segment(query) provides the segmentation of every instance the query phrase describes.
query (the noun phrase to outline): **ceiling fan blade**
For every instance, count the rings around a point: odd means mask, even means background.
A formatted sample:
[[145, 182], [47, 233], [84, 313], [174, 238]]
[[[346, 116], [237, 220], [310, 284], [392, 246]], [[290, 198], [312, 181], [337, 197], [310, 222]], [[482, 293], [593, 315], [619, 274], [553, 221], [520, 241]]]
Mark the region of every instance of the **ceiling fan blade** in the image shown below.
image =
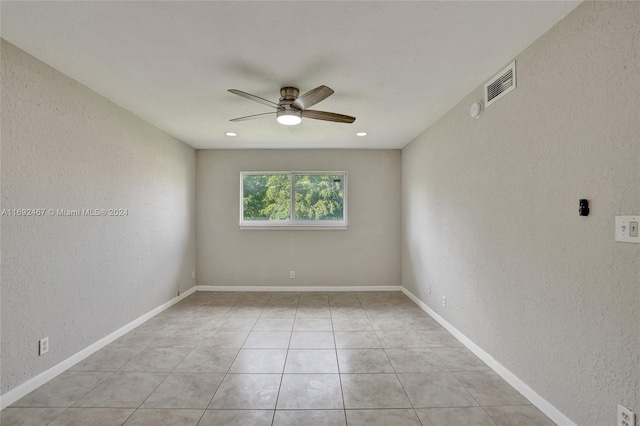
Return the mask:
[[357, 119], [351, 116], [335, 113], [321, 111], [311, 110], [303, 110], [301, 113], [302, 117], [314, 119], [334, 122], [347, 123], [352, 123]]
[[278, 108], [279, 106], [278, 104], [268, 100], [252, 94], [235, 89], [228, 89], [229, 92], [245, 98], [251, 100], [255, 101], [260, 103], [274, 108]]
[[322, 85], [298, 97], [291, 105], [291, 107], [299, 110], [303, 110], [312, 106], [320, 102], [328, 97], [334, 93], [332, 89], [326, 86]]
[[235, 122], [248, 120], [262, 117], [267, 116], [271, 116], [275, 114], [275, 112], [269, 112], [271, 113], [254, 114], [256, 115], [245, 116], [232, 119], [229, 121]]

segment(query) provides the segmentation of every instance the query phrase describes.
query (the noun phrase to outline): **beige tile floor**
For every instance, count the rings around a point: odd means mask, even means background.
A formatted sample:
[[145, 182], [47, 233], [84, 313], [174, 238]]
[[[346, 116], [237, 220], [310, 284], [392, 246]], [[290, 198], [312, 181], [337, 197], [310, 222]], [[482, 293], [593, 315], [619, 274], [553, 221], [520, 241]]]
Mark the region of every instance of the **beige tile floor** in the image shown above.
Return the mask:
[[23, 398], [1, 413], [1, 426], [71, 425], [94, 426], [127, 425], [179, 426], [248, 425], [343, 425], [392, 426], [415, 425], [452, 426], [479, 425], [550, 425], [554, 424], [402, 293], [398, 292], [197, 292], [132, 331]]

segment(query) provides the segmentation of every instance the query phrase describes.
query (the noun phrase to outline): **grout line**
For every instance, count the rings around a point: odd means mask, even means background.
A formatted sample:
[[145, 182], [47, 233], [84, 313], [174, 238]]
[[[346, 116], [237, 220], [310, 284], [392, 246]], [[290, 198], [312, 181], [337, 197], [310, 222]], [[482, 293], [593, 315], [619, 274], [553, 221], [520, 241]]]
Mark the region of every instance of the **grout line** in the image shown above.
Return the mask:
[[[238, 356], [242, 347], [248, 338], [250, 332], [249, 332], [238, 349], [233, 359], [226, 370], [221, 380], [213, 394], [209, 402], [205, 408], [205, 413], [207, 408], [211, 405], [213, 399], [220, 388], [222, 384], [228, 375], [231, 368]], [[230, 312], [231, 308], [224, 314], [223, 318]], [[239, 300], [231, 306], [233, 307], [238, 304]], [[220, 349], [230, 349], [228, 348], [217, 348]], [[204, 412], [203, 415], [204, 417]]]
[[[47, 425], [51, 424], [53, 422], [60, 417], [72, 407], [66, 407], [63, 411], [54, 418], [47, 422]], [[127, 417], [127, 421], [131, 415], [133, 412]], [[6, 407], [9, 408], [11, 407]], [[135, 410], [134, 411], [135, 413]]]
[[[338, 375], [340, 386], [344, 417], [346, 426], [348, 423], [346, 409], [346, 405], [344, 395], [344, 391], [342, 381], [342, 374], [340, 368], [340, 360], [339, 362], [337, 343], [335, 337], [335, 331], [332, 332], [334, 343], [334, 352], [336, 359], [336, 363], [338, 371]], [[333, 318], [331, 319], [332, 325], [332, 330], [333, 330]]]
[[[146, 398], [139, 404], [137, 408], [135, 408], [136, 411], [142, 407], [142, 406], [149, 398], [167, 379], [173, 372], [177, 367], [188, 355], [193, 350], [189, 350], [184, 356], [173, 368], [170, 372], [168, 372], [164, 379], [154, 388], [152, 392], [148, 394]], [[128, 373], [139, 373], [136, 371], [128, 371]], [[143, 349], [138, 355], [142, 354], [144, 351]], [[161, 372], [149, 372], [155, 374]], [[126, 371], [120, 370], [122, 373]], [[125, 363], [122, 368], [127, 364]], [[134, 411], [132, 415], [136, 412]], [[133, 359], [138, 356], [135, 356]], [[144, 371], [139, 371], [142, 372]]]
[[[291, 331], [289, 339], [289, 343], [286, 349], [287, 350], [285, 358], [285, 362], [283, 366], [283, 370], [281, 376], [280, 384], [278, 389], [278, 393], [275, 401], [273, 415], [271, 425], [273, 426], [277, 410], [277, 407], [284, 377], [284, 373], [286, 365], [288, 358], [291, 342], [293, 335], [293, 331]], [[299, 305], [300, 298], [298, 295], [298, 301], [296, 305], [296, 313], [297, 315], [297, 309]], [[296, 314], [294, 316], [294, 322], [295, 324]], [[293, 325], [291, 329], [293, 330]]]

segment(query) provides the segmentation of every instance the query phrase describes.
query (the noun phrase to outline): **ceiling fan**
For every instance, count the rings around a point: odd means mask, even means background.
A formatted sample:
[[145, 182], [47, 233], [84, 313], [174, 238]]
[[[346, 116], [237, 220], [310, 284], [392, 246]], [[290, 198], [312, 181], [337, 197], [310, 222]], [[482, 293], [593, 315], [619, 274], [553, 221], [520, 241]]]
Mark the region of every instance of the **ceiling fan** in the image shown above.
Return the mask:
[[356, 118], [351, 116], [336, 113], [306, 109], [325, 99], [334, 93], [332, 89], [326, 86], [322, 85], [300, 96], [299, 95], [299, 89], [294, 87], [285, 87], [280, 89], [280, 96], [279, 104], [255, 95], [235, 89], [229, 89], [228, 91], [239, 96], [252, 100], [276, 109], [276, 111], [267, 113], [258, 114], [231, 119], [230, 121], [234, 122], [269, 116], [275, 114], [278, 122], [281, 124], [291, 126], [301, 123], [303, 117], [313, 119], [343, 123], [353, 123]]

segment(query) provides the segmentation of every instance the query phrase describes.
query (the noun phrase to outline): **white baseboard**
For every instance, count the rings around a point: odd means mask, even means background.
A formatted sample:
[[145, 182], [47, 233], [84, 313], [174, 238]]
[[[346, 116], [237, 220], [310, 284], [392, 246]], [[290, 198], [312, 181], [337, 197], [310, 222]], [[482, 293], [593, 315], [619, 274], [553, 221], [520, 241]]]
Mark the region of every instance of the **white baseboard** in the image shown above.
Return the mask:
[[429, 307], [403, 286], [402, 291], [406, 295], [428, 314], [432, 317], [446, 329], [458, 340], [489, 366], [493, 370], [559, 426], [576, 426], [576, 424], [567, 417], [559, 410], [547, 401], [519, 378], [457, 329]]
[[231, 291], [246, 292], [250, 291], [263, 292], [334, 292], [359, 291], [402, 291], [402, 286], [206, 286], [198, 285], [196, 287], [197, 291]]
[[117, 330], [80, 351], [54, 366], [32, 378], [22, 384], [0, 396], [0, 409], [3, 409], [12, 404], [24, 396], [41, 386], [76, 364], [146, 321], [170, 307], [181, 300], [187, 297], [196, 291], [196, 287], [193, 287], [185, 292], [141, 316]]

